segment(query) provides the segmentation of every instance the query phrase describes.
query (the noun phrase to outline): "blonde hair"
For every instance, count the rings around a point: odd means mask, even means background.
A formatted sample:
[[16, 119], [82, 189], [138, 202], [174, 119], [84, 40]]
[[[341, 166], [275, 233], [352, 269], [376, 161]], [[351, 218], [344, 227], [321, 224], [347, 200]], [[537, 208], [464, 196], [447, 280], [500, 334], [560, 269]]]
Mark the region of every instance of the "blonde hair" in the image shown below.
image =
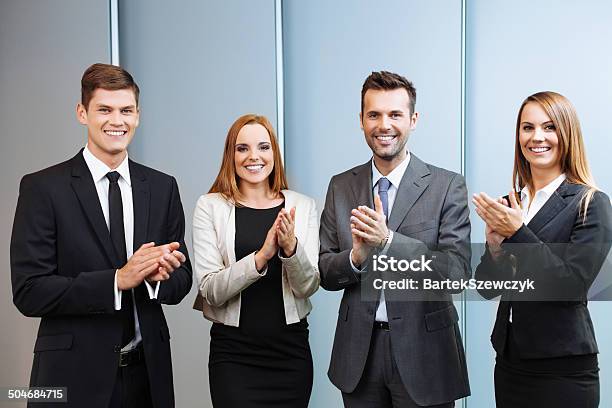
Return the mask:
[[534, 193], [533, 188], [533, 180], [530, 166], [522, 152], [519, 137], [521, 118], [524, 107], [531, 102], [537, 103], [548, 115], [555, 126], [558, 139], [559, 159], [562, 173], [565, 173], [567, 182], [584, 186], [586, 187], [580, 202], [580, 212], [585, 220], [588, 206], [594, 194], [598, 189], [595, 184], [588, 164], [579, 120], [576, 112], [570, 101], [562, 95], [551, 91], [546, 91], [533, 94], [524, 100], [518, 112], [516, 127], [515, 154], [513, 173], [513, 185], [516, 191], [520, 191], [523, 187], [527, 186], [532, 197]]
[[289, 188], [286, 178], [276, 137], [272, 126], [268, 119], [264, 116], [253, 114], [247, 114], [238, 118], [232, 125], [228, 131], [225, 143], [223, 157], [219, 172], [208, 193], [221, 193], [225, 199], [239, 206], [239, 202], [244, 198], [240, 191], [238, 186], [239, 182], [236, 172], [234, 159], [236, 142], [239, 132], [245, 125], [254, 124], [262, 125], [268, 132], [272, 149], [274, 161], [274, 166], [272, 171], [268, 178], [270, 188], [275, 195], [279, 195], [281, 190]]

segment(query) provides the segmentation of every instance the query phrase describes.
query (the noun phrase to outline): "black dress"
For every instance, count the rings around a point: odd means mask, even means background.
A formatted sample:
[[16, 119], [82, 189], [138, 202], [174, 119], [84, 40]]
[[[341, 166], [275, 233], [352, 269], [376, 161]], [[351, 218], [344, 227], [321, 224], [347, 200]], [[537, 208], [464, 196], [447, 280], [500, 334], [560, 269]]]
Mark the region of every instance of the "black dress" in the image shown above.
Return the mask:
[[[282, 407], [291, 408], [307, 407], [312, 387], [313, 373], [312, 359], [308, 339], [308, 324], [305, 318], [294, 324], [286, 325], [282, 292], [282, 263], [277, 255], [268, 262], [266, 275], [241, 292], [241, 304], [239, 328], [216, 323], [212, 325], [209, 364], [209, 380], [213, 405], [218, 408]], [[261, 248], [266, 236], [278, 213], [283, 208], [284, 204], [268, 209], [254, 209], [246, 207], [237, 207], [235, 213], [235, 249], [236, 259], [240, 259]]]

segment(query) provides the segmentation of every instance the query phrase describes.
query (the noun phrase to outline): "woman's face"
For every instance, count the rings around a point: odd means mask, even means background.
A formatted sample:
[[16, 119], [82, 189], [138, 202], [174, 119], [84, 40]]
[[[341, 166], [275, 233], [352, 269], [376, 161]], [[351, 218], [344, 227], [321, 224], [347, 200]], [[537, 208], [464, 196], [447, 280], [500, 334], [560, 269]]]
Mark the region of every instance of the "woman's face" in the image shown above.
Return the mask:
[[550, 118], [541, 106], [535, 102], [529, 102], [523, 108], [520, 121], [519, 136], [519, 142], [523, 155], [529, 163], [533, 173], [539, 170], [560, 172], [560, 164], [559, 160], [560, 156], [557, 132], [555, 126]]
[[274, 159], [270, 136], [265, 127], [259, 124], [247, 124], [241, 128], [238, 134], [235, 147], [235, 169], [241, 183], [247, 183], [255, 186], [256, 185], [268, 186], [268, 178], [274, 167]]

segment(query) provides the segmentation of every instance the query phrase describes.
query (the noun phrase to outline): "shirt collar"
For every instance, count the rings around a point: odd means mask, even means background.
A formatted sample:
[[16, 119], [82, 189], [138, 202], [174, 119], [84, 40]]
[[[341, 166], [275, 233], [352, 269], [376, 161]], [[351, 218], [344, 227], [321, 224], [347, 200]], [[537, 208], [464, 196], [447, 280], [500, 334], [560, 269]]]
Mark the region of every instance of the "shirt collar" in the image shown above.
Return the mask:
[[94, 182], [96, 183], [106, 177], [106, 174], [112, 171], [117, 171], [120, 175], [127, 183], [131, 188], [131, 181], [130, 176], [128, 154], [116, 169], [110, 169], [106, 164], [96, 157], [93, 154], [88, 148], [87, 144], [83, 151], [83, 156], [88, 167], [92, 175]]
[[[535, 192], [536, 195], [541, 192], [543, 193], [545, 197], [549, 197], [556, 191], [566, 178], [565, 173], [562, 173], [548, 184], [539, 190]], [[521, 191], [521, 200], [524, 200], [529, 197], [529, 191], [526, 185]]]
[[410, 152], [408, 151], [405, 159], [394, 169], [386, 176], [384, 176], [380, 173], [376, 167], [373, 159], [371, 160], [372, 176], [372, 187], [376, 186], [376, 185], [380, 178], [385, 177], [391, 182], [391, 184], [397, 188], [399, 188], [399, 185], [408, 166], [410, 161]]

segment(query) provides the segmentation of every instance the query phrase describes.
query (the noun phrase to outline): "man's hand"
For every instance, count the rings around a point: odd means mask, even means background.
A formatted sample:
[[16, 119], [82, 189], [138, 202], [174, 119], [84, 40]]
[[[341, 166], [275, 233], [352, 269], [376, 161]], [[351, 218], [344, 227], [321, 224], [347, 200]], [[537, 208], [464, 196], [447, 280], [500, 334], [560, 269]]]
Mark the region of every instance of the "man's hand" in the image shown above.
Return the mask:
[[354, 231], [356, 230], [355, 225], [351, 223], [352, 248], [351, 257], [351, 261], [356, 268], [361, 269], [361, 265], [365, 262], [369, 254], [369, 247], [365, 243], [361, 237], [357, 235]]
[[169, 279], [171, 273], [178, 268], [186, 261], [186, 256], [177, 249], [181, 246], [178, 242], [173, 242], [159, 247], [163, 250], [163, 255], [159, 259], [160, 266], [153, 272], [146, 277], [146, 279], [149, 283], [153, 283]]
[[352, 261], [355, 266], [361, 265], [367, 258], [373, 249], [382, 246], [389, 235], [389, 232], [386, 223], [386, 218], [380, 198], [377, 194], [374, 199], [375, 211], [366, 206], [361, 206], [351, 211], [351, 231], [353, 244], [352, 253]]
[[117, 286], [119, 290], [128, 290], [140, 285], [145, 278], [151, 273], [157, 270], [160, 265], [159, 260], [163, 255], [163, 251], [162, 247], [156, 247], [154, 242], [150, 242], [144, 244], [134, 253], [123, 267], [117, 271]]
[[386, 224], [386, 218], [380, 198], [377, 194], [374, 199], [375, 207], [375, 211], [366, 206], [360, 206], [356, 209], [352, 210], [351, 222], [354, 226], [351, 232], [361, 238], [365, 244], [372, 248], [381, 247], [390, 234]]

